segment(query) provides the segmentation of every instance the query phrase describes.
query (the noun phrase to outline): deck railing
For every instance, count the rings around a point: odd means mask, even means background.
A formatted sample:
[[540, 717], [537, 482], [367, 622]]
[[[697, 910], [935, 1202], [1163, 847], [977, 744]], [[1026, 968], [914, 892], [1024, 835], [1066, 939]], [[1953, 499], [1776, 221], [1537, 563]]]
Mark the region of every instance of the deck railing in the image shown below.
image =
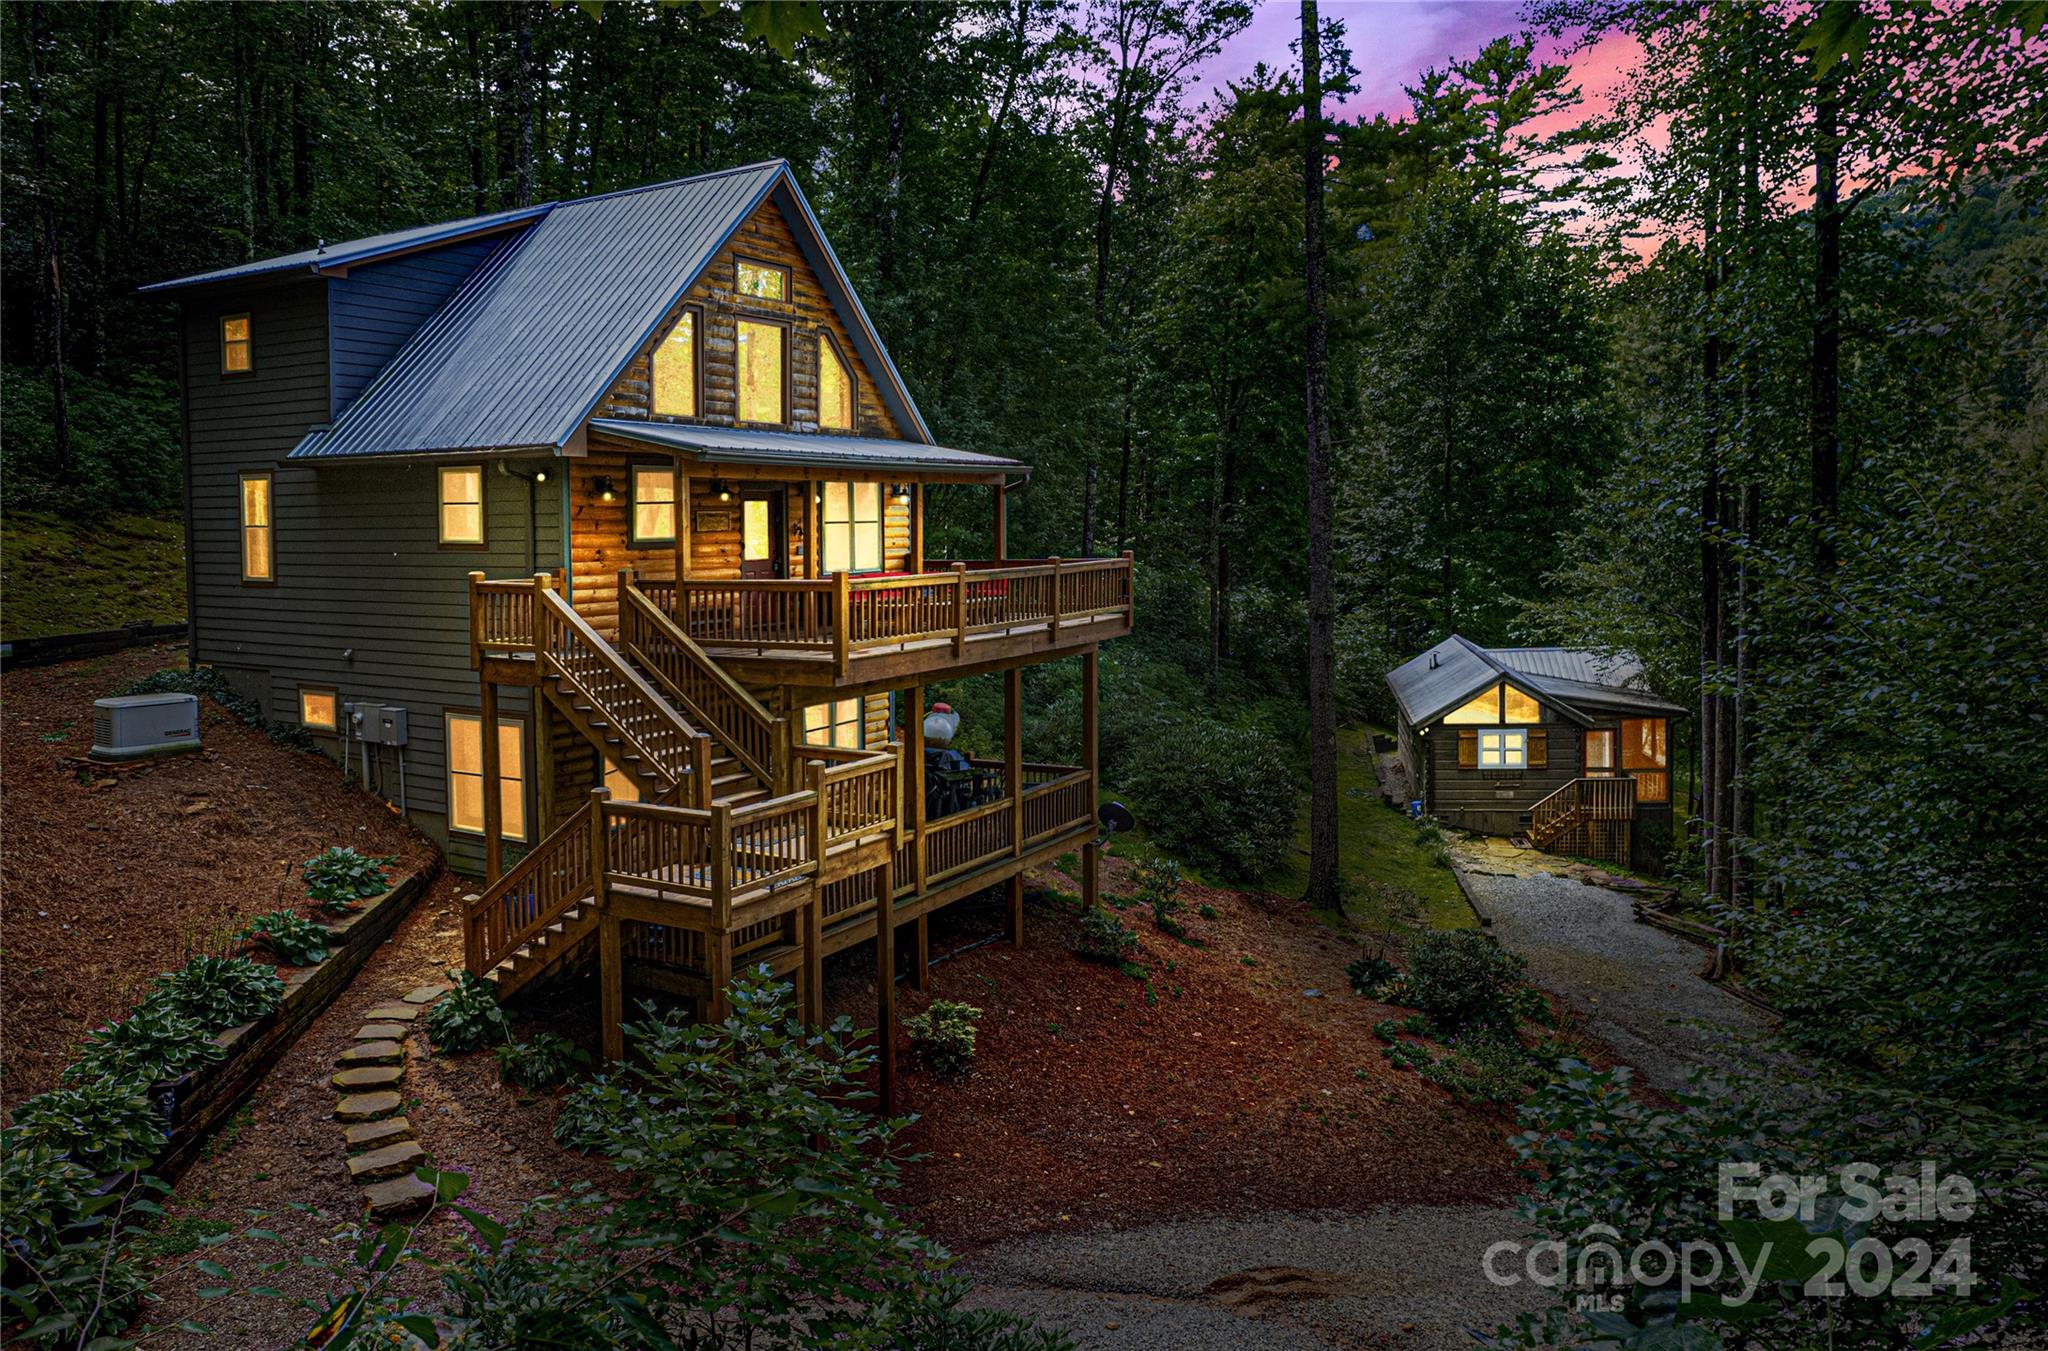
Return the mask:
[[[709, 738], [683, 721], [637, 670], [620, 656], [559, 593], [535, 580], [537, 649], [545, 673], [567, 683], [620, 740], [626, 752], [641, 759], [675, 786], [700, 773], [709, 760]], [[707, 796], [708, 782], [699, 781], [699, 798]]]
[[1634, 779], [1623, 776], [1610, 777], [1583, 777], [1568, 781], [1531, 807], [1529, 834], [1531, 841], [1543, 848], [1580, 824], [1592, 821], [1630, 820], [1635, 816], [1636, 786]]
[[[620, 573], [619, 645], [654, 676], [672, 703], [697, 724], [714, 730], [739, 761], [763, 784], [775, 786], [775, 767], [786, 760], [790, 733], [788, 720], [771, 715], [743, 686], [713, 660], [672, 620], [673, 582], [635, 581], [629, 571]], [[666, 605], [649, 593], [666, 592]]]
[[484, 886], [468, 904], [465, 916], [465, 958], [468, 970], [481, 975], [542, 932], [576, 904], [591, 899], [590, 805], [585, 804], [533, 848], [497, 882]]

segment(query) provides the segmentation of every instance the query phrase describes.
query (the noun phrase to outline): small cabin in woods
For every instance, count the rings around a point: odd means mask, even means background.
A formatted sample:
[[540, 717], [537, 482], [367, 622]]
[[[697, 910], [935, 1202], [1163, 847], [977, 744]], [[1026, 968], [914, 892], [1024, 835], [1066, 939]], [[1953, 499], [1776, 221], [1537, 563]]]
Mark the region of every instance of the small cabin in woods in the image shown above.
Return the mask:
[[[608, 1052], [617, 1054], [625, 985], [679, 992], [719, 1017], [734, 968], [761, 965], [794, 978], [807, 1015], [819, 1016], [822, 960], [859, 943], [874, 946], [887, 1027], [900, 926], [914, 981], [923, 987], [929, 913], [994, 887], [1006, 892], [1011, 936], [1022, 941], [1022, 875], [1031, 864], [1078, 850], [1094, 898], [1098, 647], [1132, 627], [1132, 558], [1010, 558], [1006, 502], [1030, 469], [1011, 457], [938, 445], [787, 164], [776, 162], [341, 242], [145, 287], [179, 306], [192, 660], [211, 666], [273, 719], [298, 724], [479, 878], [464, 915], [468, 967], [507, 996], [597, 964]], [[993, 671], [1005, 679], [1004, 755], [962, 766], [924, 746], [928, 684]], [[1020, 669], [1056, 659], [1081, 665], [1080, 764], [1047, 764], [1024, 745]], [[924, 502], [932, 489], [987, 495], [989, 532], [979, 558], [936, 560], [926, 549]]]
[[1387, 674], [1397, 710], [1398, 760], [1412, 800], [1449, 825], [1485, 834], [1526, 836], [1538, 849], [1646, 867], [1656, 867], [1671, 838], [1670, 722], [1685, 710], [1645, 688], [1640, 663], [1630, 656], [1556, 647], [1487, 648], [1455, 634]]

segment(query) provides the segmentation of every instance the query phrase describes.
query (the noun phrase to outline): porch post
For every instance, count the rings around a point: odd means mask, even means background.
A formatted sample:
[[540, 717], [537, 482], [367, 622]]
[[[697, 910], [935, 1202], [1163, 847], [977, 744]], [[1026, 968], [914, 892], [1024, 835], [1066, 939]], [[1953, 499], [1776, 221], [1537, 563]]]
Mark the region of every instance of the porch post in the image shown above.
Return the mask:
[[895, 936], [893, 855], [885, 853], [881, 864], [874, 874], [879, 890], [876, 899], [877, 1034], [879, 1039], [880, 1105], [884, 1115], [893, 1115], [896, 1107], [896, 1035], [894, 942]]
[[590, 799], [590, 831], [592, 902], [598, 913], [599, 943], [599, 973], [601, 988], [601, 1025], [603, 1056], [608, 1062], [623, 1059], [623, 979], [620, 922], [609, 903], [608, 888], [605, 881], [608, 859], [605, 809], [611, 793], [600, 786], [592, 791]]
[[909, 519], [910, 563], [909, 570], [913, 575], [922, 573], [924, 569], [923, 486], [922, 482], [911, 482], [910, 487]]
[[1007, 559], [1007, 484], [1000, 478], [996, 481], [994, 499], [994, 559], [1001, 561]]
[[911, 708], [906, 728], [907, 781], [909, 785], [908, 820], [912, 836], [913, 881], [916, 895], [921, 897], [927, 889], [927, 869], [924, 845], [926, 830], [926, 791], [924, 712], [925, 687], [917, 685], [908, 690]]
[[686, 462], [678, 452], [674, 457], [676, 507], [674, 573], [676, 584], [676, 619], [679, 624], [684, 623], [685, 612], [681, 584], [688, 575], [691, 546], [691, 498]]
[[1021, 668], [1012, 667], [1004, 672], [1005, 722], [1005, 746], [1004, 789], [1010, 804], [1013, 856], [1021, 857], [1024, 850], [1023, 807], [1023, 753], [1021, 695]]
[[483, 794], [483, 821], [485, 841], [485, 877], [487, 883], [496, 883], [503, 873], [502, 838], [501, 768], [498, 741], [498, 699], [496, 683], [487, 677], [482, 680], [480, 705], [481, 767]]
[[[1099, 729], [1099, 647], [1090, 647], [1083, 655], [1083, 695], [1081, 741], [1083, 767], [1088, 775], [1088, 797], [1092, 817], [1094, 806], [1100, 800]], [[1084, 908], [1094, 908], [1099, 902], [1100, 847], [1092, 837], [1082, 849], [1082, 884]]]

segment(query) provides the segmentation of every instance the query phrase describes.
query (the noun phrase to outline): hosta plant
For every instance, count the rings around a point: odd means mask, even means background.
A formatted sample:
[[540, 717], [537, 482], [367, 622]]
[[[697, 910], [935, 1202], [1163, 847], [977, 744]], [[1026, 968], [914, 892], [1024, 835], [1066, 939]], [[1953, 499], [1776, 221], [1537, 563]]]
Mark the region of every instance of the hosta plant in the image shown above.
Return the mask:
[[560, 1034], [542, 1032], [525, 1043], [501, 1045], [497, 1050], [501, 1082], [509, 1086], [532, 1089], [552, 1087], [563, 1083], [578, 1069], [589, 1063], [589, 1054]]
[[145, 1000], [127, 1017], [92, 1031], [76, 1059], [62, 1073], [67, 1081], [138, 1078], [145, 1084], [163, 1081], [223, 1058], [226, 1051], [214, 1040], [212, 1031], [162, 997], [156, 994]]
[[379, 895], [389, 889], [388, 870], [397, 863], [394, 856], [371, 857], [362, 854], [352, 846], [329, 847], [303, 864], [301, 870], [309, 897], [332, 912], [343, 913], [356, 909], [361, 900]]
[[95, 1200], [94, 1175], [44, 1142], [28, 1140], [11, 1131], [0, 1154], [0, 1240], [9, 1245], [22, 1244], [32, 1253], [54, 1247], [60, 1233], [88, 1215]]
[[230, 958], [201, 955], [182, 968], [159, 978], [153, 998], [188, 1016], [208, 1030], [213, 1032], [255, 1021], [275, 1009], [283, 995], [283, 982], [273, 968], [242, 957]]
[[147, 1098], [147, 1083], [134, 1078], [94, 1080], [52, 1090], [22, 1102], [14, 1111], [14, 1132], [23, 1145], [39, 1144], [98, 1175], [118, 1172], [150, 1161], [162, 1147], [166, 1135], [163, 1117]]
[[309, 966], [322, 960], [327, 956], [333, 933], [323, 925], [289, 911], [280, 910], [256, 917], [235, 936], [241, 940], [254, 942], [267, 949], [283, 963], [294, 966]]
[[495, 988], [490, 982], [467, 971], [449, 973], [455, 986], [430, 1008], [427, 1018], [427, 1030], [435, 1048], [445, 1053], [462, 1053], [510, 1041], [509, 1021], [498, 1003]]

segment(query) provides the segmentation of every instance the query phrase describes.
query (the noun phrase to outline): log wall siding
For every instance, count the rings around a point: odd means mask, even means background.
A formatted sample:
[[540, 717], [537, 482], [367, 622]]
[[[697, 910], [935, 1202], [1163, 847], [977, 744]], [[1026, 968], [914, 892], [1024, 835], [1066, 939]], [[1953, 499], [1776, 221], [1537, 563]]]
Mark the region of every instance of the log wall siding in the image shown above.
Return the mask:
[[[846, 327], [798, 247], [784, 217], [772, 201], [762, 203], [708, 266], [687, 295], [666, 317], [654, 337], [600, 402], [596, 417], [648, 419], [665, 422], [734, 425], [737, 406], [737, 324], [740, 317], [782, 320], [790, 325], [788, 352], [790, 430], [819, 432], [817, 406], [817, 333], [830, 332], [857, 383], [854, 435], [901, 439], [901, 428], [876, 393], [875, 383], [854, 347]], [[689, 418], [651, 415], [651, 351], [690, 305], [702, 310], [700, 416]], [[735, 260], [741, 257], [787, 266], [791, 280], [791, 299], [784, 303], [734, 295]]]
[[1581, 730], [1576, 724], [1555, 719], [1554, 709], [1543, 706], [1544, 722], [1528, 725], [1530, 730], [1547, 731], [1547, 765], [1522, 771], [1458, 767], [1458, 727], [1439, 722], [1429, 725], [1428, 736], [1417, 738], [1429, 770], [1428, 811], [1451, 825], [1487, 834], [1510, 835], [1521, 829], [1521, 817], [1540, 800], [1582, 773]]
[[[337, 464], [314, 468], [280, 463], [309, 425], [326, 420], [330, 397], [326, 282], [312, 281], [249, 289], [186, 305], [181, 328], [187, 393], [195, 661], [216, 665], [273, 718], [296, 720], [299, 685], [333, 688], [345, 699], [407, 708], [406, 797], [414, 823], [445, 844], [458, 867], [480, 866], [481, 838], [447, 835], [444, 712], [478, 707], [478, 683], [469, 662], [467, 572], [516, 575], [529, 570], [526, 484], [496, 473], [485, 474], [486, 548], [444, 549], [438, 546], [438, 479], [435, 464]], [[240, 579], [238, 476], [258, 470], [273, 474], [274, 585], [244, 585]], [[218, 316], [246, 311], [251, 314], [255, 369], [248, 377], [221, 375]], [[559, 558], [559, 493], [544, 491], [537, 495], [538, 551], [544, 565]], [[500, 706], [507, 717], [527, 714], [527, 691], [507, 689]], [[398, 799], [395, 753], [384, 753], [387, 796]], [[341, 749], [338, 737], [323, 737], [330, 755]]]

